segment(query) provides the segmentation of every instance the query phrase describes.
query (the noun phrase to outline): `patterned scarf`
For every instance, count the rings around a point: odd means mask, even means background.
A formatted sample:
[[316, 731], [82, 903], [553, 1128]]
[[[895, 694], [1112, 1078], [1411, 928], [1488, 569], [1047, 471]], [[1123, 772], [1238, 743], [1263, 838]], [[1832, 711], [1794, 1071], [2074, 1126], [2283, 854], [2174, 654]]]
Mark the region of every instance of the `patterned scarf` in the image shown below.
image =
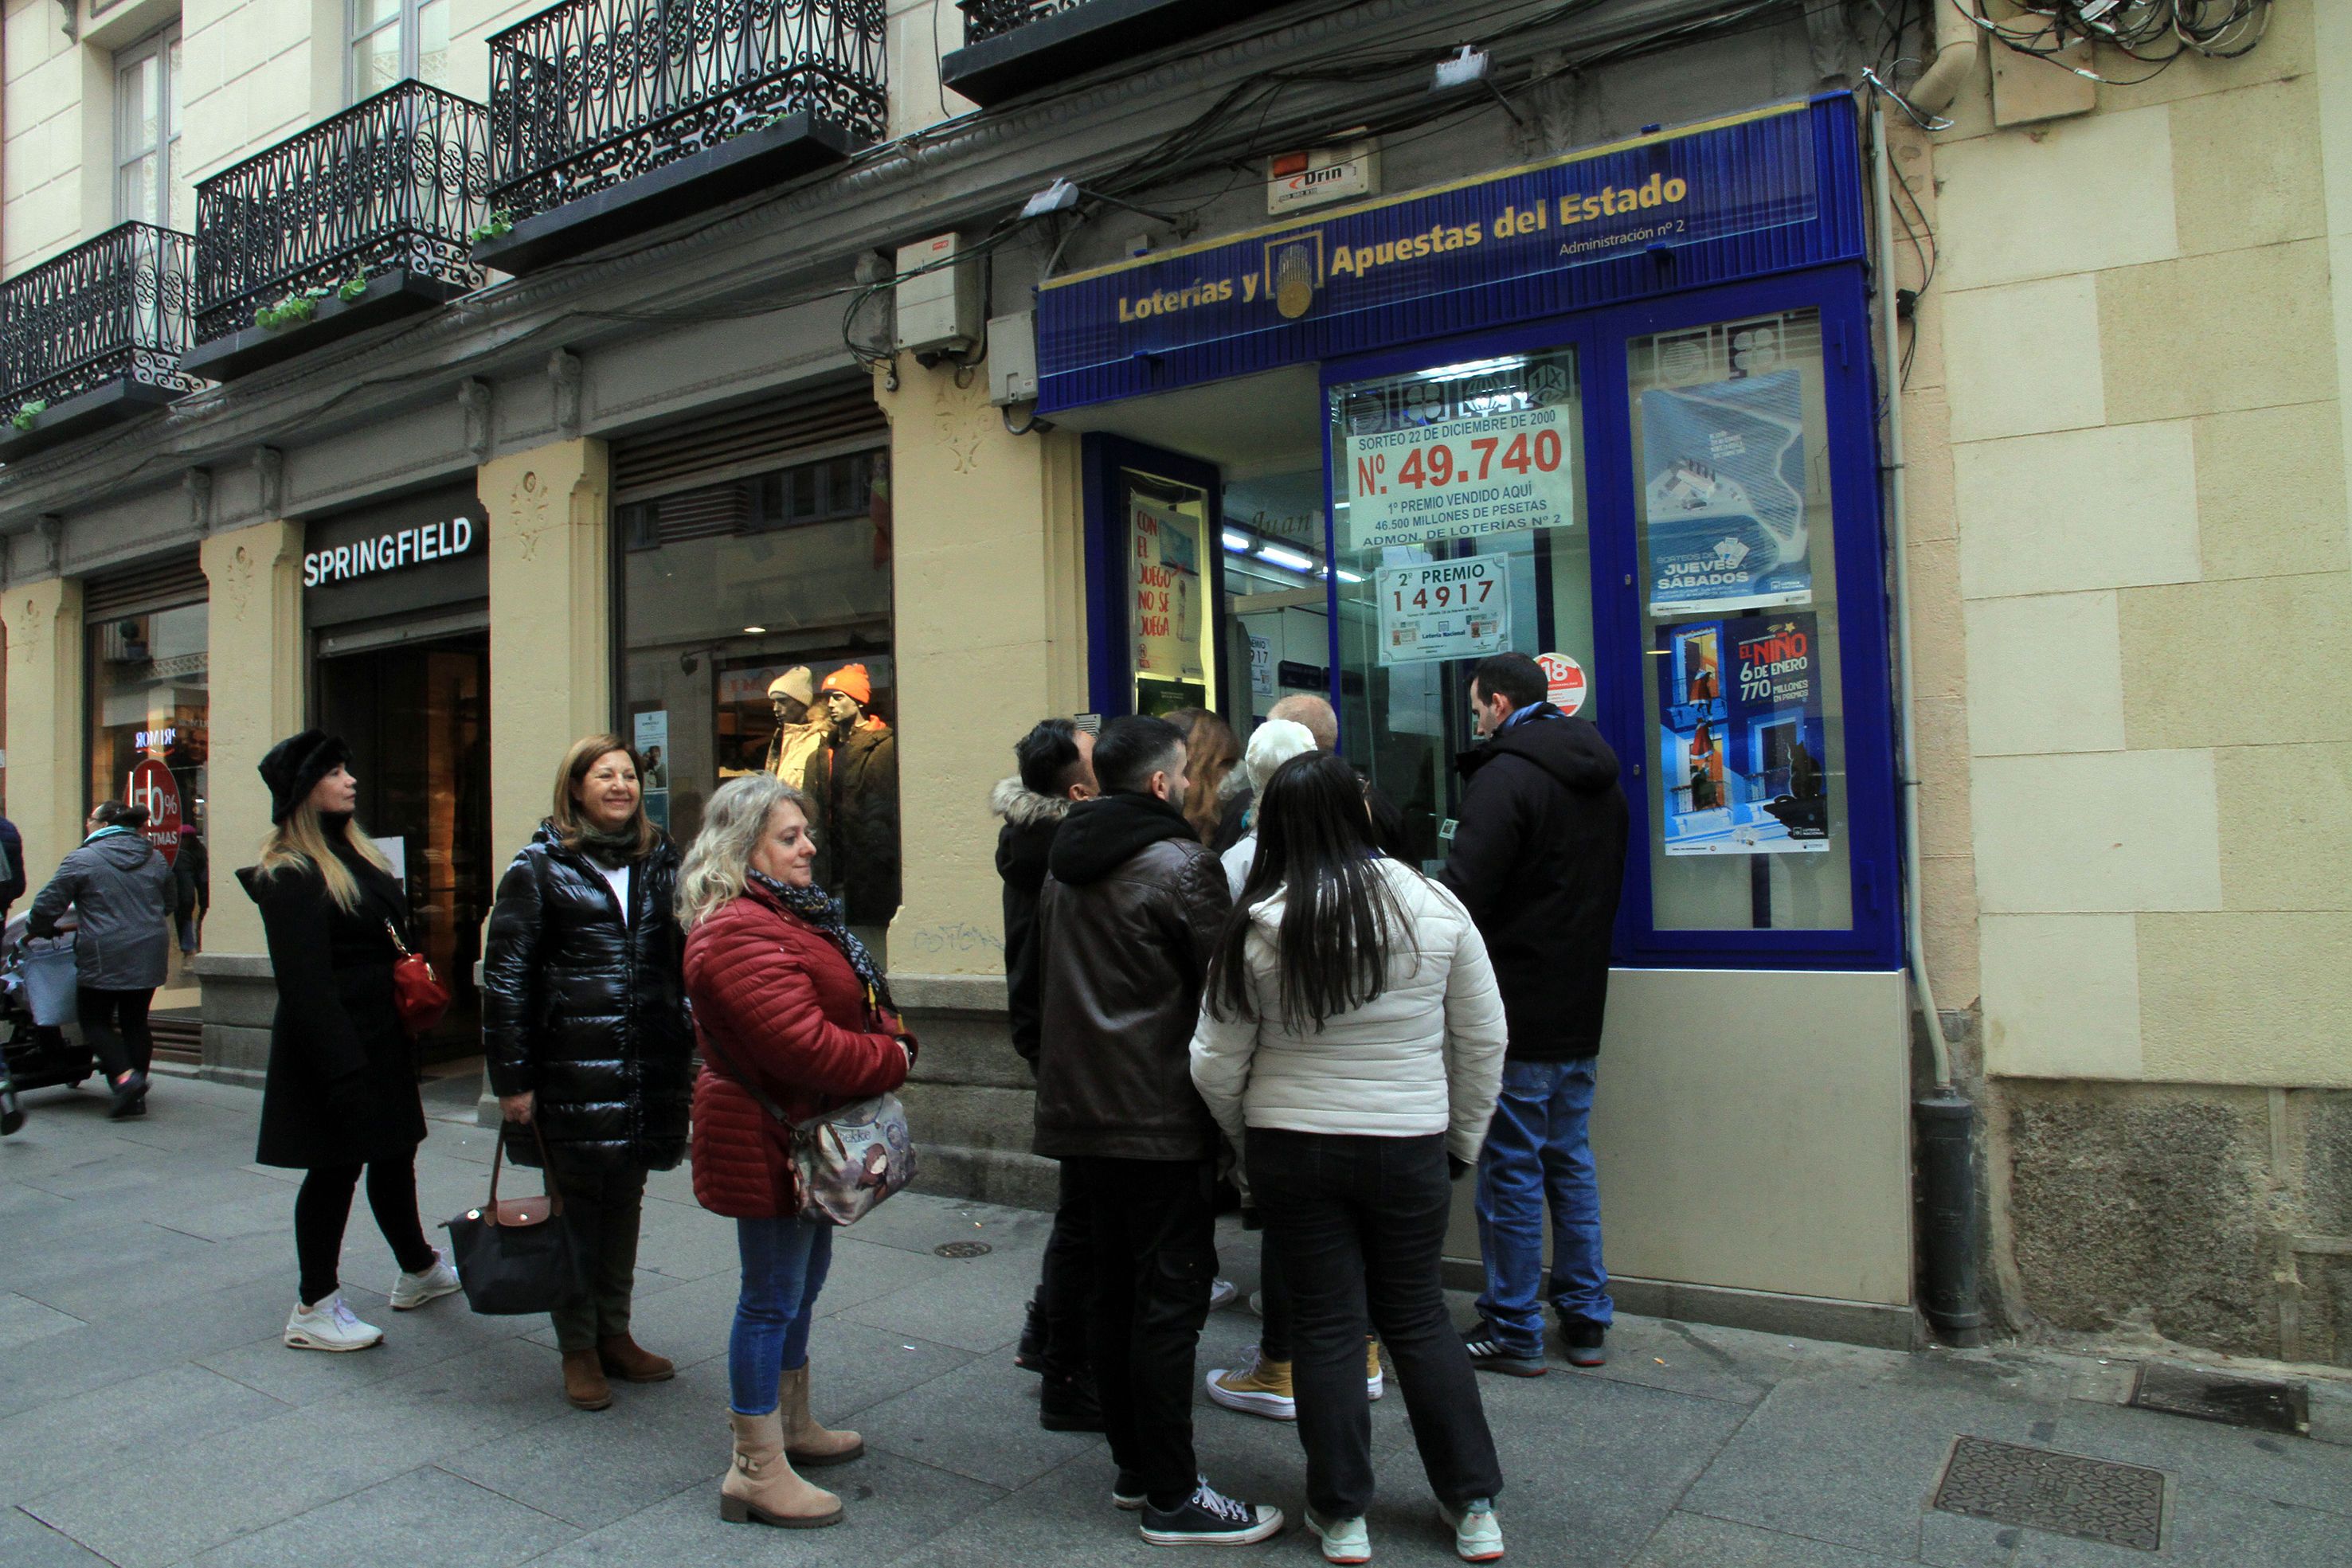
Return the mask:
[[816, 885], [798, 886], [783, 883], [756, 870], [748, 870], [748, 880], [771, 894], [788, 910], [803, 919], [840, 950], [877, 1006], [896, 1011], [886, 980], [865, 943], [845, 926], [839, 903]]

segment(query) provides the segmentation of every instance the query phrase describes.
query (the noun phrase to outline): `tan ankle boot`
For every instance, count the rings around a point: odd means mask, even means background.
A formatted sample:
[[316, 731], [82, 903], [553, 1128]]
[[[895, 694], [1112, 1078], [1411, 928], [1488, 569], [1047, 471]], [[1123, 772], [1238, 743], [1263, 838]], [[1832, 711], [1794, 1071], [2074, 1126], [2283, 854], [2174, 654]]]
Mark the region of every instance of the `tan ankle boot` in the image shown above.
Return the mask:
[[733, 1437], [733, 1459], [721, 1485], [720, 1517], [728, 1522], [758, 1521], [786, 1528], [816, 1528], [838, 1523], [844, 1516], [839, 1498], [798, 1477], [785, 1453], [780, 1412], [749, 1416], [730, 1411]]
[[633, 1383], [650, 1383], [668, 1380], [674, 1376], [676, 1369], [674, 1361], [647, 1351], [636, 1343], [631, 1334], [625, 1333], [599, 1339], [596, 1354], [605, 1374]]
[[810, 1415], [808, 1366], [804, 1364], [800, 1369], [783, 1372], [780, 1381], [780, 1414], [783, 1426], [788, 1456], [796, 1464], [815, 1467], [842, 1463], [860, 1458], [864, 1450], [862, 1437], [855, 1431], [835, 1432], [826, 1428]]
[[576, 1407], [585, 1410], [601, 1410], [612, 1405], [612, 1394], [596, 1351], [592, 1349], [562, 1352], [562, 1372], [566, 1398]]

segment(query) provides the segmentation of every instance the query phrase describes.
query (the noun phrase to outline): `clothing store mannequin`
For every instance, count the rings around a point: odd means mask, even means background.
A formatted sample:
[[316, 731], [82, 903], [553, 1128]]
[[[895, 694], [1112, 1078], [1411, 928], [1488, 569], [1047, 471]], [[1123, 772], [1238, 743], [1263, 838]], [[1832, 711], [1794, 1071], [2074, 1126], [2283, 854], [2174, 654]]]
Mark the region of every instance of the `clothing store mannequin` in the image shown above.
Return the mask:
[[776, 678], [768, 688], [778, 727], [770, 743], [764, 768], [795, 789], [803, 787], [809, 759], [824, 742], [825, 728], [822, 721], [811, 718], [811, 709], [816, 696], [812, 673], [806, 666], [795, 666]]
[[815, 804], [816, 883], [844, 899], [848, 923], [860, 926], [884, 926], [897, 911], [900, 889], [898, 774], [894, 730], [868, 711], [872, 697], [871, 677], [864, 664], [851, 664], [828, 674], [820, 689], [824, 743], [808, 760], [803, 788]]

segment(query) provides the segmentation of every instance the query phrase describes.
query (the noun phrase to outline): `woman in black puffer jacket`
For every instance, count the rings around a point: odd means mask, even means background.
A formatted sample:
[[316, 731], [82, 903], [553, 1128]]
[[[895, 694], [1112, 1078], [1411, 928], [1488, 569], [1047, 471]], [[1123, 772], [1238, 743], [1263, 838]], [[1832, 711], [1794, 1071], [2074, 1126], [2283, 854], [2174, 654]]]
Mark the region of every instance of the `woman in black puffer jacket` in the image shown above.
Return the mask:
[[[509, 1124], [539, 1128], [574, 1229], [588, 1248], [589, 1298], [553, 1313], [567, 1398], [584, 1410], [610, 1405], [609, 1377], [652, 1383], [673, 1376], [674, 1364], [636, 1345], [629, 1327], [643, 1193], [649, 1170], [675, 1168], [685, 1155], [692, 1087], [692, 1040], [680, 971], [684, 940], [674, 912], [679, 855], [644, 813], [637, 758], [620, 737], [608, 734], [585, 737], [570, 747], [555, 780], [553, 811], [502, 876], [488, 930], [482, 1000], [488, 1074]], [[534, 1162], [539, 1141], [509, 1125], [509, 1155]]]

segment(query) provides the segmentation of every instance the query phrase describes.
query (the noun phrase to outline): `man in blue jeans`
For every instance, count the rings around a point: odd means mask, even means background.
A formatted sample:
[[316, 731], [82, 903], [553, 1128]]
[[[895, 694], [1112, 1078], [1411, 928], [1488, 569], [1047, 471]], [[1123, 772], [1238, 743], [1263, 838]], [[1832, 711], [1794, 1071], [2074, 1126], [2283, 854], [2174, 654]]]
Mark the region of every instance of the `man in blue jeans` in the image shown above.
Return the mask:
[[1612, 936], [1623, 875], [1630, 822], [1616, 756], [1592, 723], [1563, 714], [1547, 699], [1547, 681], [1533, 659], [1517, 653], [1491, 655], [1474, 667], [1469, 695], [1480, 744], [1456, 759], [1466, 783], [1443, 880], [1462, 897], [1486, 943], [1505, 1004], [1509, 1043], [1500, 1095], [1478, 1165], [1475, 1204], [1487, 1283], [1477, 1302], [1482, 1320], [1465, 1337], [1479, 1368], [1530, 1377], [1543, 1375], [1544, 1207], [1549, 1202], [1553, 1259], [1549, 1291], [1571, 1364], [1599, 1366], [1612, 1308], [1602, 1262], [1599, 1197], [1588, 1133], [1605, 1004]]

